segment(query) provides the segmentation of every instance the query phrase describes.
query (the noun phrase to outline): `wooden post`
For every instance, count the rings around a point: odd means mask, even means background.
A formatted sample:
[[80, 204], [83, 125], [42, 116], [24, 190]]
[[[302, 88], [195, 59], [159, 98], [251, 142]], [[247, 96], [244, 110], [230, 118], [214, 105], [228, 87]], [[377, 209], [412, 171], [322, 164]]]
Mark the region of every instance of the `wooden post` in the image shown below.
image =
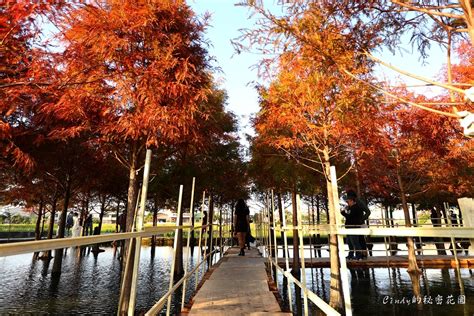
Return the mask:
[[[457, 255], [457, 251], [456, 242], [454, 237], [450, 238], [456, 265], [456, 273], [460, 290], [460, 294], [463, 295], [465, 294], [464, 287], [461, 276], [460, 271], [460, 265], [459, 260]], [[448, 203], [444, 203], [445, 212], [447, 213], [447, 219], [450, 227], [453, 227], [449, 212], [449, 207]]]
[[297, 228], [299, 224], [298, 221], [298, 212], [296, 195], [296, 188], [294, 188], [292, 192], [292, 205], [293, 215], [292, 219], [293, 227], [293, 261], [292, 272], [291, 272], [295, 277], [296, 279], [300, 280], [301, 271], [300, 270], [300, 261], [298, 247], [299, 249], [299, 241], [298, 243], [299, 238], [299, 236], [298, 238], [299, 233]]
[[[146, 205], [147, 193], [149, 179], [149, 175], [151, 159], [151, 151], [149, 148], [146, 152], [143, 180], [141, 194], [140, 203], [140, 207], [136, 219], [136, 231], [144, 231], [144, 214]], [[130, 315], [134, 314], [135, 305], [136, 297], [136, 293], [138, 274], [139, 265], [140, 259], [141, 241], [141, 237], [137, 237], [135, 241], [135, 247], [133, 269], [131, 281], [131, 287], [129, 304], [128, 309], [128, 314]]]
[[302, 272], [301, 275], [301, 281], [303, 294], [304, 306], [304, 316], [308, 316], [308, 298], [307, 293], [308, 291], [306, 283], [305, 263], [304, 248], [303, 231], [302, 210], [300, 198], [299, 193], [296, 197], [298, 219], [298, 223], [299, 229], [298, 227], [299, 235], [298, 233], [299, 241], [299, 248], [301, 263]]
[[[387, 266], [388, 267], [390, 266], [389, 261], [388, 249], [389, 250], [387, 243], [387, 238], [388, 237], [384, 236], [384, 242], [386, 258]], [[387, 226], [385, 220], [384, 215], [384, 211], [381, 207], [382, 226], [382, 227], [386, 227]]]
[[[184, 273], [186, 274], [189, 268], [190, 254], [190, 239], [191, 235], [194, 235], [194, 220], [192, 220], [191, 226], [192, 227], [188, 229], [187, 239], [186, 252], [186, 257], [185, 268]], [[192, 217], [193, 219], [194, 217], [193, 204], [194, 200], [195, 178], [193, 176], [191, 193], [190, 208], [190, 213]], [[181, 307], [184, 306], [185, 297], [186, 291], [187, 279], [185, 279], [183, 283]]]
[[[283, 209], [283, 205], [281, 196], [281, 192], [277, 192], [277, 199], [279, 215], [280, 223], [280, 228], [281, 230], [284, 225], [284, 222], [283, 217], [286, 215]], [[281, 238], [283, 241], [284, 237], [284, 233], [282, 229], [281, 234]], [[288, 256], [288, 253], [284, 250], [283, 256], [286, 257]]]
[[[272, 217], [271, 215], [272, 221], [271, 221], [273, 237], [274, 250], [273, 257], [275, 261], [274, 275], [275, 281], [279, 280], [278, 279], [277, 274], [278, 268], [277, 270], [278, 262], [278, 249], [275, 226], [275, 217], [274, 210], [275, 212], [274, 199], [274, 193], [272, 189], [271, 194], [271, 211]], [[278, 283], [279, 282], [275, 282], [277, 287], [278, 289]]]
[[223, 248], [222, 237], [223, 239], [222, 230], [222, 223], [223, 225], [222, 216], [222, 205], [220, 205], [219, 210], [219, 249], [220, 253], [219, 257], [221, 258], [223, 253]]
[[[201, 208], [201, 223], [199, 231], [198, 250], [198, 255], [197, 259], [196, 264], [199, 264], [202, 251], [202, 233], [204, 228], [203, 227], [204, 208], [205, 204], [205, 191], [203, 191], [203, 194]], [[199, 274], [199, 270], [201, 269], [196, 269], [195, 274], [195, 290], [197, 290]]]
[[267, 191], [265, 202], [266, 217], [267, 217], [266, 221], [267, 225], [266, 230], [267, 234], [268, 246], [268, 258], [270, 263], [270, 267], [272, 266], [273, 262], [272, 262], [274, 255], [272, 244], [272, 240], [271, 223], [270, 205], [269, 200], [269, 195]]
[[214, 205], [214, 201], [212, 197], [212, 193], [209, 193], [209, 200], [208, 221], [208, 231], [209, 239], [207, 240], [208, 244], [207, 245], [208, 263], [208, 270], [213, 263], [212, 261], [213, 237], [213, 225]]
[[[191, 200], [190, 209], [191, 221], [191, 225], [194, 229], [195, 225], [195, 214], [193, 206], [195, 185], [195, 177], [193, 177], [192, 188]], [[193, 229], [191, 233], [190, 246], [191, 254], [193, 257], [194, 252], [195, 240], [195, 230]]]
[[[204, 242], [204, 246], [202, 247], [207, 247], [204, 249], [206, 249], [203, 253], [204, 258], [202, 259], [204, 260], [208, 260], [205, 258], [208, 252], [208, 246], [209, 228], [209, 219], [207, 219], [207, 221], [205, 225], [206, 227], [205, 226]], [[209, 218], [209, 205], [208, 207], [208, 211], [207, 214]], [[209, 203], [210, 201], [210, 197], [208, 197]], [[203, 268], [203, 275], [204, 273], [204, 269], [206, 268]], [[209, 266], [207, 266], [207, 269], [209, 269]]]
[[[274, 227], [274, 202], [273, 189], [269, 195], [269, 197], [271, 200], [268, 206], [269, 214], [269, 237], [271, 241], [270, 246], [271, 244], [270, 252], [271, 250], [271, 257], [273, 258], [277, 257], [275, 256], [276, 248], [276, 241]], [[275, 267], [275, 271], [276, 273], [276, 269]]]
[[[345, 309], [345, 316], [351, 316], [352, 314], [351, 301], [350, 296], [347, 266], [344, 249], [344, 243], [343, 236], [336, 232], [338, 245], [338, 252], [340, 264], [340, 274], [342, 286], [342, 293], [344, 301]], [[338, 229], [342, 223], [340, 211], [339, 199], [337, 181], [336, 171], [335, 166], [331, 166], [330, 171], [332, 190], [332, 195], [333, 203], [335, 213], [336, 225]]]
[[[133, 271], [133, 252], [135, 249], [134, 243], [136, 240], [134, 237], [129, 239], [129, 251], [125, 255], [123, 262], [125, 262], [125, 268], [122, 273], [121, 288], [120, 294], [119, 298], [118, 311], [117, 315], [123, 315], [128, 312], [128, 305], [130, 301], [130, 289], [131, 279]], [[137, 215], [138, 211], [140, 201], [141, 189], [139, 189], [135, 207], [134, 212]], [[133, 217], [132, 223], [130, 231], [134, 233], [135, 227], [135, 223], [136, 217]]]
[[[178, 243], [178, 234], [179, 228], [176, 228], [175, 231], [174, 239], [173, 252], [173, 257], [172, 266], [170, 272], [169, 292], [173, 288], [174, 280], [174, 274], [176, 259], [176, 250]], [[182, 225], [181, 220], [181, 209], [183, 190], [183, 185], [180, 185], [179, 194], [178, 205], [177, 216], [176, 227], [178, 227]], [[171, 301], [172, 296], [171, 294], [168, 298], [166, 315], [168, 316], [170, 315]]]
[[[282, 223], [283, 235], [284, 238], [285, 266], [286, 270], [284, 271], [288, 272], [290, 271], [289, 264], [289, 258], [288, 253], [289, 255], [288, 249], [287, 232], [286, 227], [287, 229], [286, 222], [286, 213], [285, 215], [283, 211]], [[287, 286], [287, 290], [289, 302], [290, 311], [293, 312], [292, 297], [291, 284], [291, 280], [292, 279], [288, 278]]]

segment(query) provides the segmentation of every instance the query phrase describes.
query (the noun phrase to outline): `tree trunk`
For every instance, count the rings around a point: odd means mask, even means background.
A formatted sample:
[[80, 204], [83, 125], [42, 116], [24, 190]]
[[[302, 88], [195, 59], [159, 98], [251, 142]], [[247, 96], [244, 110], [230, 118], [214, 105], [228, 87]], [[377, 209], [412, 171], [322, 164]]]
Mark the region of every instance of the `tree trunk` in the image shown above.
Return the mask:
[[[272, 245], [271, 250], [270, 248], [270, 253], [273, 259], [275, 259], [276, 245], [273, 244], [275, 239], [275, 232], [272, 228], [270, 231], [270, 237]], [[273, 227], [274, 219], [274, 207], [272, 207], [274, 204], [274, 199], [272, 199], [271, 203], [269, 206], [269, 225]], [[273, 196], [272, 194], [271, 199]]]
[[[417, 227], [418, 226], [418, 222], [417, 217], [416, 206], [414, 202], [413, 204], [412, 202], [411, 207], [413, 222], [413, 226]], [[420, 237], [416, 237], [415, 247], [416, 247], [418, 256], [422, 254], [421, 248], [422, 250], [422, 238]]]
[[[153, 212], [153, 217], [152, 221], [153, 223], [153, 227], [155, 227], [157, 226], [158, 200], [157, 196], [154, 197]], [[151, 242], [152, 252], [154, 252], [156, 245], [156, 235], [153, 235], [151, 239]]]
[[[291, 273], [299, 280], [300, 280], [301, 272], [300, 264], [299, 249], [299, 238], [298, 231], [297, 229], [293, 229], [293, 261]], [[296, 189], [294, 188], [292, 192], [292, 212], [293, 210], [292, 219], [292, 223], [294, 227], [298, 227], [298, 213], [296, 197]]]
[[[129, 183], [128, 187], [127, 204], [126, 229], [127, 233], [132, 231], [136, 208], [138, 191], [138, 179], [137, 175], [138, 159], [139, 153], [137, 147], [137, 143], [133, 143], [131, 149], [130, 158]], [[133, 265], [133, 261], [135, 245], [135, 239], [132, 239], [132, 243], [130, 240], [126, 240], [123, 252], [125, 260], [123, 262], [129, 262], [127, 271], [125, 268], [128, 265], [124, 264], [122, 272], [123, 285], [122, 292], [122, 301], [120, 307], [120, 314], [127, 314], [129, 305], [130, 297], [132, 272], [134, 268]]]
[[49, 222], [48, 232], [47, 239], [51, 239], [53, 238], [54, 230], [54, 226], [55, 218], [57, 207], [57, 198], [54, 198], [52, 205], [52, 207]]
[[459, 211], [458, 222], [459, 226], [461, 227], [465, 226], [463, 224], [463, 218], [461, 209], [458, 204], [457, 202], [456, 205], [456, 206]]
[[57, 237], [60, 238], [64, 238], [65, 234], [65, 229], [66, 219], [68, 208], [70, 198], [71, 190], [71, 180], [72, 179], [68, 178], [66, 184], [64, 199], [63, 208], [60, 215], [58, 226], [58, 230]]
[[[364, 196], [363, 198], [360, 180], [360, 175], [358, 167], [358, 158], [356, 153], [354, 153], [354, 157], [355, 163], [354, 162], [355, 170], [355, 177], [357, 196], [360, 200], [364, 202], [366, 206], [368, 205], [368, 201]], [[364, 250], [363, 249], [363, 254], [365, 257], [372, 256], [372, 247], [368, 247], [371, 242], [371, 236], [359, 236], [361, 245]], [[366, 227], [370, 227], [370, 223], [368, 219], [363, 222], [368, 226]]]
[[126, 227], [126, 231], [128, 232], [132, 231], [133, 222], [135, 217], [135, 211], [137, 202], [138, 188], [138, 178], [137, 174], [138, 160], [138, 152], [134, 150], [131, 154], [130, 168], [129, 173], [129, 180], [127, 200], [127, 208]]
[[44, 204], [43, 199], [41, 199], [39, 205], [38, 211], [38, 215], [35, 227], [35, 240], [40, 240], [41, 238], [41, 223], [43, 215], [43, 210]]
[[319, 225], [320, 223], [320, 202], [319, 195], [316, 195], [316, 224]]
[[235, 235], [234, 228], [234, 218], [235, 208], [236, 202], [234, 201], [231, 206], [231, 246], [234, 246], [234, 233]]
[[[343, 306], [343, 299], [340, 274], [340, 265], [338, 253], [338, 245], [337, 236], [334, 234], [330, 234], [328, 240], [329, 238], [330, 264], [330, 272], [331, 276], [330, 283], [330, 306], [338, 310], [342, 310]], [[329, 150], [326, 148], [324, 152], [325, 161], [324, 163], [326, 178], [327, 195], [328, 199], [329, 219], [329, 224], [336, 225], [336, 219], [335, 208], [333, 198], [332, 184], [329, 180], [330, 174], [330, 169]]]
[[119, 198], [117, 202], [116, 213], [116, 218], [115, 222], [116, 220], [115, 227], [115, 232], [118, 232], [119, 231], [118, 226], [118, 220], [120, 213], [119, 215], [120, 211], [120, 200]]
[[[270, 228], [269, 237], [271, 241], [270, 253], [273, 260], [276, 260], [276, 255], [277, 247], [274, 243], [275, 239], [275, 230]], [[270, 195], [271, 203], [268, 205], [269, 209], [269, 226], [273, 227], [274, 223], [274, 202], [275, 204], [273, 193]], [[272, 277], [276, 280], [277, 274], [277, 268], [273, 264], [272, 269], [272, 273], [273, 273]]]
[[358, 167], [356, 154], [354, 154], [355, 160], [355, 164], [354, 162], [355, 168], [355, 173], [356, 191], [357, 195], [360, 199], [362, 197], [361, 190], [361, 188], [359, 176], [359, 172]]
[[222, 205], [220, 205], [219, 208], [219, 247], [220, 255], [221, 257], [223, 253], [222, 242], [222, 237], [223, 239], [222, 232]]
[[[41, 199], [39, 205], [38, 211], [38, 215], [35, 227], [35, 240], [41, 240], [41, 224], [43, 216], [43, 210], [44, 204], [43, 199]], [[34, 261], [35, 260], [38, 258], [39, 254], [39, 252], [35, 252], [33, 256]]]
[[[322, 257], [321, 250], [321, 239], [320, 234], [317, 234], [316, 236], [316, 240], [315, 255], [319, 256], [317, 257]], [[316, 195], [316, 224], [319, 225], [320, 225], [320, 202], [319, 195]], [[314, 219], [313, 217], [313, 221], [314, 223]], [[313, 215], [314, 217], [314, 212]]]
[[[408, 267], [407, 271], [409, 274], [412, 281], [413, 288], [413, 292], [416, 297], [419, 297], [421, 293], [420, 288], [420, 284], [419, 277], [422, 271], [418, 268], [416, 258], [413, 239], [412, 237], [407, 237], [408, 255]], [[400, 193], [402, 203], [402, 207], [404, 212], [405, 222], [406, 228], [411, 226], [409, 210], [407, 201], [401, 176], [399, 172], [397, 172], [397, 177]]]
[[[184, 275], [183, 252], [184, 254], [183, 247], [183, 229], [178, 229], [177, 243], [176, 256], [175, 268], [174, 273], [175, 279], [177, 279]], [[186, 143], [183, 147], [183, 150], [180, 162], [181, 167], [184, 168], [187, 160], [188, 146]], [[183, 218], [184, 208], [183, 206], [179, 219], [179, 225], [183, 225]]]
[[42, 221], [41, 228], [40, 236], [43, 236], [44, 235], [44, 231], [45, 219], [46, 212], [43, 212], [43, 217]]
[[87, 196], [83, 204], [83, 207], [80, 214], [80, 223], [82, 227], [81, 237], [82, 236], [86, 236], [88, 232], [86, 231], [85, 222], [88, 215], [89, 205], [89, 200], [88, 196]]
[[[285, 213], [283, 209], [282, 197], [280, 192], [278, 192], [277, 195], [277, 199], [279, 215], [280, 223], [280, 228], [283, 228], [283, 217]], [[281, 241], [284, 242], [284, 233], [282, 229], [281, 234]], [[283, 252], [283, 256], [285, 259], [288, 255], [284, 250]]]
[[107, 198], [105, 194], [104, 195], [102, 199], [101, 197], [101, 204], [99, 217], [99, 221], [98, 228], [99, 234], [101, 234], [102, 225], [103, 221], [103, 218], [105, 211], [106, 206], [105, 208]]
[[[58, 199], [56, 195], [53, 199], [51, 212], [50, 215], [48, 231], [47, 239], [52, 239], [54, 232], [54, 225], [56, 212], [57, 206], [57, 201]], [[50, 250], [43, 252], [43, 258], [49, 259], [52, 258], [52, 254], [51, 250]]]
[[[393, 211], [391, 206], [387, 205], [385, 205], [385, 225], [388, 227], [394, 227], [393, 219]], [[396, 255], [398, 250], [398, 246], [396, 237], [391, 236], [387, 237], [389, 245], [388, 246], [390, 253], [392, 256]]]
[[[65, 233], [65, 229], [66, 219], [71, 191], [71, 179], [69, 174], [66, 183], [66, 188], [65, 192], [63, 208], [60, 215], [58, 226], [58, 231], [57, 238], [64, 238]], [[52, 270], [52, 277], [59, 277], [61, 273], [62, 265], [63, 249], [56, 249], [54, 259]]]
[[326, 194], [324, 196], [324, 203], [326, 215], [326, 223], [328, 224], [330, 223], [329, 214], [329, 206], [328, 197], [328, 193], [326, 190]]

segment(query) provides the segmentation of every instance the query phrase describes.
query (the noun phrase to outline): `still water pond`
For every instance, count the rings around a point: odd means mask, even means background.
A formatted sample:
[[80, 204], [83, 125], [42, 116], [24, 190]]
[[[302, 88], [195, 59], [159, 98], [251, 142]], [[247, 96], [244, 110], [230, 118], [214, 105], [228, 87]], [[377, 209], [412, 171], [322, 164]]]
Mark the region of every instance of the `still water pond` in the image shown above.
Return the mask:
[[[6, 257], [0, 257], [0, 315], [11, 314], [17, 315], [40, 314], [63, 315], [115, 315], [119, 298], [120, 278], [121, 269], [119, 260], [111, 248], [105, 248], [106, 251], [96, 256], [88, 252], [81, 258], [74, 249], [69, 248], [64, 259], [61, 277], [57, 279], [51, 278], [52, 261], [34, 261], [31, 254]], [[405, 297], [405, 301], [412, 299], [411, 281], [405, 269], [389, 268], [377, 268], [373, 269], [350, 269], [351, 298], [354, 315], [436, 315], [467, 315], [472, 316], [474, 312], [474, 279], [471, 269], [461, 269], [461, 276], [465, 294], [465, 304], [459, 304], [460, 289], [454, 269], [428, 269], [423, 271], [421, 286], [422, 295], [432, 298], [432, 304], [423, 304], [421, 311], [413, 304], [400, 303]], [[142, 247], [136, 309], [139, 314], [147, 311], [168, 289], [172, 255], [172, 247], [157, 247], [155, 256], [151, 256], [151, 247]], [[329, 288], [330, 274], [328, 268], [306, 269], [307, 286], [327, 302], [329, 298]], [[289, 306], [282, 278], [280, 274], [277, 281], [285, 304]], [[176, 312], [182, 293], [179, 289], [173, 299], [172, 314]], [[192, 277], [186, 292], [186, 302], [192, 293], [195, 281]], [[311, 315], [319, 314], [318, 309], [310, 304]], [[453, 305], [447, 303], [450, 294], [454, 300]], [[442, 304], [437, 304], [436, 298], [442, 296]], [[297, 311], [295, 299], [293, 299], [294, 312]], [[196, 248], [192, 266], [197, 256]], [[292, 288], [293, 298], [296, 294]]]
[[[51, 271], [54, 259], [50, 261], [38, 261], [32, 260], [32, 254], [21, 255], [6, 257], [0, 257], [0, 315], [13, 314], [92, 315], [112, 315], [116, 313], [119, 298], [121, 265], [117, 256], [111, 248], [105, 248], [105, 252], [101, 253], [97, 256], [90, 252], [79, 258], [76, 250], [69, 248], [64, 259], [62, 267], [62, 273], [59, 279], [51, 278]], [[151, 248], [143, 246], [141, 254], [136, 307], [137, 312], [145, 312], [150, 308], [167, 292], [169, 284], [169, 276], [173, 253], [171, 247], [157, 247], [155, 256], [151, 256]], [[178, 290], [173, 298], [172, 308], [173, 314], [176, 309], [176, 304], [180, 304], [182, 292]], [[195, 282], [194, 277], [188, 282], [186, 302], [194, 289]], [[197, 257], [197, 247], [194, 256]]]
[[[462, 297], [455, 269], [424, 269], [421, 278], [421, 286], [422, 304], [418, 305], [412, 303], [413, 296], [411, 280], [405, 268], [368, 268], [366, 269], [349, 269], [349, 282], [353, 315], [357, 316], [380, 315], [421, 315], [440, 316], [444, 315], [455, 316], [459, 315], [470, 316], [474, 315], [474, 282], [473, 271], [469, 269], [461, 269], [461, 277], [465, 295]], [[329, 268], [307, 269], [306, 276], [308, 288], [329, 303], [330, 273]], [[287, 287], [280, 273], [278, 279], [279, 290], [285, 305], [289, 309], [289, 303], [287, 293]], [[324, 315], [310, 301], [310, 315]], [[295, 299], [296, 295], [294, 286], [292, 286], [293, 308], [295, 314], [299, 313]]]

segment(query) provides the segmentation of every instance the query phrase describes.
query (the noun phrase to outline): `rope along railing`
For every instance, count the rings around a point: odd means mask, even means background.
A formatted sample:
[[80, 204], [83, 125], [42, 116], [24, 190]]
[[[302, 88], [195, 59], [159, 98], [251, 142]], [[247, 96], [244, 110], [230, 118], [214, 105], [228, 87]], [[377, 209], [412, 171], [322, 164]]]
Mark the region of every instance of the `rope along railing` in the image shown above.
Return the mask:
[[[302, 220], [300, 196], [296, 196], [296, 204], [298, 220], [298, 226], [286, 225], [285, 214], [280, 222], [276, 221], [274, 202], [272, 190], [271, 195], [271, 202], [267, 201], [266, 205], [256, 223], [257, 236], [264, 249], [264, 253], [267, 257], [270, 270], [277, 271], [287, 278], [287, 290], [290, 309], [293, 311], [291, 284], [300, 288], [303, 296], [303, 307], [304, 315], [309, 315], [308, 300], [318, 307], [321, 311], [328, 315], [341, 315], [338, 311], [333, 308], [315, 293], [306, 286], [304, 235], [326, 234], [338, 236], [338, 254], [340, 265], [340, 274], [345, 315], [352, 315], [352, 311], [349, 288], [349, 278], [343, 237], [349, 235], [356, 235], [386, 237], [423, 237], [450, 238], [452, 244], [456, 238], [474, 238], [474, 227], [451, 227], [450, 221], [447, 227], [406, 227], [402, 226], [392, 227], [380, 227], [380, 225], [363, 228], [350, 228], [342, 224], [339, 207], [339, 198], [336, 193], [333, 197], [336, 215], [336, 225], [322, 224], [318, 225], [304, 224]], [[301, 267], [301, 281], [290, 272], [288, 238], [288, 232], [298, 230], [298, 250]], [[337, 192], [337, 187], [334, 167], [331, 167], [331, 173], [333, 192]], [[284, 268], [280, 267], [279, 260], [279, 246], [284, 256]], [[283, 238], [282, 246], [277, 243], [277, 233], [281, 234]], [[458, 259], [455, 255], [457, 274], [460, 277]], [[459, 277], [461, 291], [463, 290], [462, 283]]]

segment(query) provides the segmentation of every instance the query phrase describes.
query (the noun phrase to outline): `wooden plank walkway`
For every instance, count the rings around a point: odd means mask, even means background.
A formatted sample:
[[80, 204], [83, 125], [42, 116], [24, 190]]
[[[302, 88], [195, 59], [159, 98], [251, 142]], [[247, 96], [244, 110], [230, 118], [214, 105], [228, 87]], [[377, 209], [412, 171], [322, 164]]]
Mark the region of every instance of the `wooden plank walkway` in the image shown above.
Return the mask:
[[239, 249], [235, 248], [230, 248], [217, 267], [203, 284], [194, 297], [188, 315], [210, 315], [215, 316], [220, 315], [224, 316], [235, 315], [250, 315], [254, 316], [263, 315], [291, 315], [291, 313], [282, 312], [280, 307], [274, 294], [270, 291], [265, 266], [265, 259], [263, 259], [256, 249], [246, 250], [246, 256], [238, 256]]
[[[383, 256], [369, 257], [367, 259], [359, 261], [349, 260], [346, 261], [349, 268], [370, 268], [393, 267], [399, 267], [403, 268], [408, 267], [408, 260], [406, 255], [397, 255], [388, 257]], [[428, 256], [430, 255], [422, 256], [421, 255], [416, 257], [419, 268], [455, 268], [456, 264], [454, 256], [440, 256], [436, 255]], [[330, 262], [328, 256], [327, 258], [313, 258], [312, 260], [308, 258], [305, 259], [305, 266], [308, 268], [312, 267], [313, 268], [330, 268]], [[458, 258], [461, 268], [474, 268], [474, 256], [464, 256], [460, 255]], [[279, 258], [278, 262], [281, 267], [285, 267], [285, 260], [280, 258]], [[290, 259], [290, 267], [292, 263], [292, 259]]]

